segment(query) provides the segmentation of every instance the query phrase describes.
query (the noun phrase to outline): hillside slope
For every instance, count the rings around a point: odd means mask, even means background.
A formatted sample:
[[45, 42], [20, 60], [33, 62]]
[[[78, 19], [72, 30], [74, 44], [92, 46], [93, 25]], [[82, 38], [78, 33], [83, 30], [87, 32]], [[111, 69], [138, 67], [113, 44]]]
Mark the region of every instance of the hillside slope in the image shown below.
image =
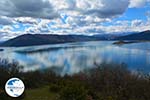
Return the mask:
[[9, 40], [0, 44], [1, 47], [14, 47], [29, 46], [37, 45], [52, 44], [62, 43], [73, 42], [88, 41], [94, 41], [99, 40], [98, 38], [89, 36], [79, 35], [57, 35], [41, 34], [25, 34]]
[[119, 37], [114, 40], [150, 40], [150, 30], [149, 30], [147, 31], [146, 31], [138, 33], [128, 35]]

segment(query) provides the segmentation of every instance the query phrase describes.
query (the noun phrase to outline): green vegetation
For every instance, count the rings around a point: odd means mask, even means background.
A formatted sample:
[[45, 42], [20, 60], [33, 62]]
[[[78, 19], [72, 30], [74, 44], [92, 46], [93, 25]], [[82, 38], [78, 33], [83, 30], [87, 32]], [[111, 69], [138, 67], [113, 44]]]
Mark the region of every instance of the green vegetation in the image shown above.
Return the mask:
[[49, 92], [49, 86], [44, 86], [44, 87], [33, 89], [27, 89], [26, 92], [26, 97], [22, 100], [57, 100], [57, 94], [55, 93]]
[[82, 72], [72, 75], [67, 75], [63, 76], [57, 75], [50, 69], [48, 69], [40, 71], [26, 72], [27, 73], [20, 71], [22, 70], [22, 66], [20, 66], [17, 62], [13, 61], [14, 62], [10, 63], [6, 60], [1, 59], [0, 62], [0, 100], [14, 100], [14, 99], [7, 96], [4, 91], [4, 86], [6, 81], [11, 77], [18, 77], [24, 81], [25, 82], [26, 90], [22, 97], [16, 99], [21, 100], [149, 100], [150, 98], [150, 75], [141, 73], [134, 73], [128, 70], [126, 65], [124, 64], [110, 64], [104, 63], [100, 65], [94, 64], [98, 67], [88, 70], [86, 70]]

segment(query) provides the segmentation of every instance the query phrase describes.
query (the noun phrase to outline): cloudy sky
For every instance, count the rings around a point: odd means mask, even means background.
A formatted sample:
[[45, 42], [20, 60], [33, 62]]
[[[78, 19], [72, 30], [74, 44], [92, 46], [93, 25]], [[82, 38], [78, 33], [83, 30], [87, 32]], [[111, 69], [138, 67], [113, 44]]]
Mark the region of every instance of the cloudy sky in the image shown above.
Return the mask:
[[0, 39], [1, 41], [9, 39], [17, 36], [19, 35], [32, 33], [30, 34], [83, 34], [87, 35], [98, 34], [114, 34], [128, 32], [135, 32], [139, 31], [150, 30], [150, 0], [0, 0]]

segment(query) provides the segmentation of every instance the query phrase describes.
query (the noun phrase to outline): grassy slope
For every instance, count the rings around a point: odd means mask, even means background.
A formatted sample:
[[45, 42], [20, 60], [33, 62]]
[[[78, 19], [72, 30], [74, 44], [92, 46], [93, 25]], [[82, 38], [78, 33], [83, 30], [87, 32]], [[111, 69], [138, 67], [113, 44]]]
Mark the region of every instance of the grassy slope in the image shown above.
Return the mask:
[[44, 87], [35, 89], [27, 90], [26, 91], [26, 95], [24, 99], [22, 100], [56, 100], [57, 96], [57, 94], [52, 93], [49, 91], [49, 87], [47, 86]]

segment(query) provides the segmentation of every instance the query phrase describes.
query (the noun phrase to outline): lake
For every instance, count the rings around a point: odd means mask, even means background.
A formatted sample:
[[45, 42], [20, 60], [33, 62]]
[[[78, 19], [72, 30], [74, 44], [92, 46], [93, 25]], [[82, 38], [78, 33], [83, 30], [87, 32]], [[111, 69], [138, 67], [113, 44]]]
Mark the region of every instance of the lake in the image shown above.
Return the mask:
[[150, 42], [136, 43], [120, 45], [115, 45], [111, 44], [115, 41], [98, 41], [94, 42], [85, 42], [69, 43], [53, 45], [34, 46], [26, 47], [16, 47], [18, 48], [12, 47], [0, 48], [5, 50], [0, 52], [0, 57], [3, 58], [11, 60], [9, 61], [15, 60], [19, 62], [20, 64], [24, 66], [24, 71], [28, 71], [40, 69], [41, 70], [47, 68], [51, 68], [58, 73], [62, 75], [67, 74], [72, 74], [77, 73], [83, 70], [92, 68], [96, 65], [93, 63], [100, 64], [104, 62], [107, 63], [114, 63], [121, 64], [123, 63], [127, 65], [129, 69], [134, 71], [138, 70], [150, 73]]

